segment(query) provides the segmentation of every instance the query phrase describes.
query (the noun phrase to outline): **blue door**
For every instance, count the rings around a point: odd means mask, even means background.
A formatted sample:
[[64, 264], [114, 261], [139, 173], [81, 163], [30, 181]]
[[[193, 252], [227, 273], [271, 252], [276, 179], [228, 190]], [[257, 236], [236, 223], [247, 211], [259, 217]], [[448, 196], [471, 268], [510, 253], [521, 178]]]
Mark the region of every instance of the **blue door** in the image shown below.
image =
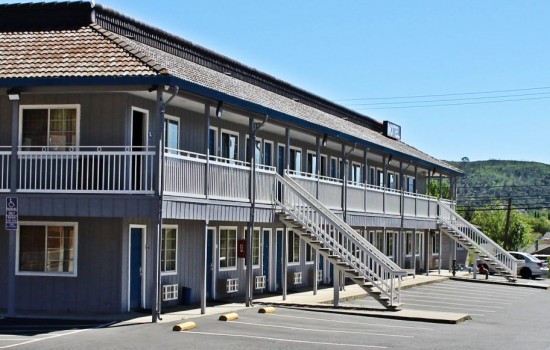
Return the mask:
[[276, 279], [277, 289], [282, 289], [282, 263], [283, 235], [283, 231], [277, 231], [276, 234], [276, 241], [277, 241], [276, 245], [277, 249], [276, 260]]
[[262, 262], [263, 270], [263, 276], [266, 276], [266, 287], [268, 287], [270, 278], [269, 273], [269, 247], [270, 231], [268, 230], [264, 230], [263, 233], [263, 264]]
[[206, 289], [206, 296], [208, 300], [212, 300], [213, 298], [212, 282], [213, 278], [213, 255], [212, 251], [213, 247], [214, 232], [213, 229], [207, 229], [207, 266]]
[[130, 310], [142, 309], [142, 251], [143, 228], [135, 227], [130, 228], [130, 287], [129, 285], [130, 293]]

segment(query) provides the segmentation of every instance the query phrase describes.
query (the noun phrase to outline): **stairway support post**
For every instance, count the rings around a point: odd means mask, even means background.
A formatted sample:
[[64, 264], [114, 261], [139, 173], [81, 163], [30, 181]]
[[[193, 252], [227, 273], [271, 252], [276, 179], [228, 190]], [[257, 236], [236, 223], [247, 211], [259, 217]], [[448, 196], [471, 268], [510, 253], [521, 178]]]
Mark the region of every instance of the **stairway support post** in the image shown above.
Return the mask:
[[339, 306], [339, 301], [340, 281], [340, 272], [337, 268], [335, 264], [333, 264], [333, 287], [334, 293], [333, 304], [334, 308], [340, 307]]

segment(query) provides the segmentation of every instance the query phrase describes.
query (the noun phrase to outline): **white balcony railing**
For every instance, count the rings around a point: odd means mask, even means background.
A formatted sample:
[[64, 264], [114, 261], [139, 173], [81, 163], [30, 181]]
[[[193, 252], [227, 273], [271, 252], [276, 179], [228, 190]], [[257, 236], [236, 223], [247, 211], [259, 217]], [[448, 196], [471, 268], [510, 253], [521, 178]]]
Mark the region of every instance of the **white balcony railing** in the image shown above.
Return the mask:
[[11, 154], [10, 147], [0, 147], [0, 192], [5, 192], [9, 191], [10, 187], [10, 164]]
[[[404, 211], [405, 216], [430, 218], [434, 219], [437, 218], [437, 198], [408, 192], [402, 192], [398, 190], [367, 184], [348, 181], [346, 188], [347, 192], [347, 196], [346, 200], [348, 212], [359, 212], [383, 214], [396, 215], [401, 215], [402, 207]], [[302, 172], [291, 171], [287, 171], [287, 175], [291, 178], [310, 194], [316, 196], [321, 203], [331, 209], [336, 210], [342, 210], [342, 204], [343, 202], [342, 193], [344, 189], [343, 180], [330, 178]]]
[[153, 169], [154, 147], [92, 146], [67, 147], [60, 149], [60, 147], [32, 147], [22, 146], [18, 152], [18, 192], [102, 193], [114, 193], [147, 194], [153, 193]]
[[[195, 153], [191, 152], [172, 149], [167, 149], [165, 156], [165, 172], [164, 193], [173, 196], [180, 196], [249, 202], [249, 182], [251, 171], [249, 163], [245, 162]], [[272, 203], [275, 179], [275, 167], [258, 164], [256, 168], [256, 202], [261, 203]]]

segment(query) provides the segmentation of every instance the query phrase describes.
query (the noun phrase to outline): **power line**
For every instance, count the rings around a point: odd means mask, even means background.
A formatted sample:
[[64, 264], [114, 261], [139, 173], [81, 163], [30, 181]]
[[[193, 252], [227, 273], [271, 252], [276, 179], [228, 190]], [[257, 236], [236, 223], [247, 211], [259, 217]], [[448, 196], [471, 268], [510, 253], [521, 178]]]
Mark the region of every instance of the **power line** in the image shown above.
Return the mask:
[[540, 93], [519, 94], [509, 95], [490, 96], [478, 97], [461, 98], [451, 99], [446, 99], [424, 100], [411, 101], [389, 102], [363, 103], [358, 103], [346, 104], [346, 106], [363, 106], [386, 105], [398, 105], [403, 104], [426, 103], [439, 102], [462, 101], [490, 99], [513, 97], [531, 96], [536, 95], [546, 95], [550, 94], [550, 92], [542, 92]]
[[383, 107], [373, 107], [357, 108], [354, 110], [363, 110], [386, 109], [393, 109], [416, 108], [427, 108], [434, 107], [457, 106], [471, 105], [484, 104], [500, 103], [507, 102], [514, 102], [519, 101], [536, 100], [549, 99], [550, 97], [537, 97], [529, 98], [511, 99], [496, 101], [491, 101], [469, 102], [458, 103], [440, 104], [429, 105], [409, 106]]
[[498, 93], [511, 92], [526, 91], [541, 90], [550, 89], [550, 87], [533, 87], [529, 88], [521, 88], [517, 89], [497, 90], [488, 91], [470, 92], [466, 92], [443, 94], [439, 94], [417, 95], [401, 96], [387, 97], [371, 97], [355, 98], [339, 99], [333, 100], [337, 102], [344, 101], [371, 100], [403, 99], [418, 98], [435, 97], [458, 96], [468, 95], [485, 94]]
[[540, 185], [506, 185], [480, 186], [457, 186], [458, 189], [469, 189], [480, 188], [484, 189], [501, 188], [507, 187], [508, 188], [535, 188], [546, 187], [550, 187], [550, 184], [542, 184]]

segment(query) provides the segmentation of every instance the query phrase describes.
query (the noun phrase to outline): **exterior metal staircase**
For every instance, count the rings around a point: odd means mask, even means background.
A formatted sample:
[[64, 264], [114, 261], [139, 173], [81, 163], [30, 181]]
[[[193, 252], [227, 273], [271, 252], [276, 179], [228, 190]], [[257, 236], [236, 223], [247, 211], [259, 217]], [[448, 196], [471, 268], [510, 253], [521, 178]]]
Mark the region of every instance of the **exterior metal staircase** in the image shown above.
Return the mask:
[[484, 234], [478, 229], [458, 214], [445, 203], [439, 201], [439, 226], [441, 230], [477, 257], [483, 262], [488, 265], [490, 271], [503, 276], [509, 281], [514, 282], [517, 280], [517, 260], [500, 246]]
[[299, 234], [304, 241], [316, 250], [331, 263], [334, 267], [361, 287], [371, 296], [387, 309], [396, 310], [402, 305], [400, 290], [401, 278], [407, 275], [405, 271], [392, 261], [329, 209], [290, 178], [277, 175], [276, 180], [275, 202], [280, 209], [279, 218], [289, 229]]

